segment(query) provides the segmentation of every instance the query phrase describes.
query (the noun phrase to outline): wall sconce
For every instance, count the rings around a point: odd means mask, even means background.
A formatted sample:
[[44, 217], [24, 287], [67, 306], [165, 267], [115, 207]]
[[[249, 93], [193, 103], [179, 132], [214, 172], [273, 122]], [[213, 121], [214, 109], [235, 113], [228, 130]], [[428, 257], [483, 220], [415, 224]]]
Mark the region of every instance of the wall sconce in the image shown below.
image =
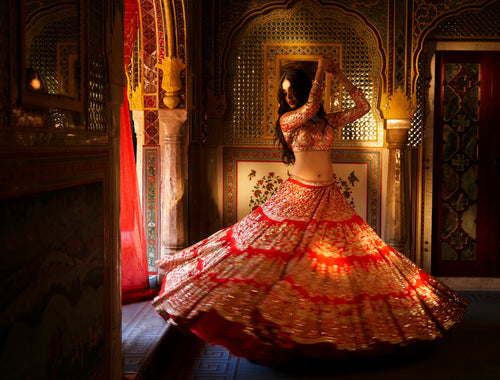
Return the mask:
[[26, 71], [26, 77], [27, 83], [29, 88], [37, 92], [46, 92], [46, 87], [45, 82], [42, 76], [35, 70], [29, 67]]

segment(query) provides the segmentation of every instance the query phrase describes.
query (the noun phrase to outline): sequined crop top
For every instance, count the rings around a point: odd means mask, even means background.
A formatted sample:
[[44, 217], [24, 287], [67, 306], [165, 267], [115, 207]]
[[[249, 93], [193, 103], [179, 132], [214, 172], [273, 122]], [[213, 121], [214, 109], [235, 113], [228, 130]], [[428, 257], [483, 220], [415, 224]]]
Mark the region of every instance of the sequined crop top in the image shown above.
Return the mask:
[[332, 141], [339, 128], [359, 118], [367, 113], [370, 109], [370, 105], [361, 90], [357, 89], [352, 90], [350, 94], [355, 103], [354, 107], [344, 111], [323, 115], [329, 124], [324, 127], [324, 123], [316, 123], [311, 120], [316, 114], [320, 108], [323, 86], [318, 82], [314, 80], [309, 96], [308, 100], [304, 105], [297, 109], [283, 114], [280, 119], [280, 125], [285, 138], [289, 146], [294, 152], [305, 151], [313, 151], [330, 150]]

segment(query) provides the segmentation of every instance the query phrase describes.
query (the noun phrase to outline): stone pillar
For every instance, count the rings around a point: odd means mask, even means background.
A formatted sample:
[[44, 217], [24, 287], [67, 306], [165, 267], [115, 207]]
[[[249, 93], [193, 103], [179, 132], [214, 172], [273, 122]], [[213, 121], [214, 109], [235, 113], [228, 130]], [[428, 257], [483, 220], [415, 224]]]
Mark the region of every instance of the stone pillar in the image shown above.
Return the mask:
[[402, 253], [408, 255], [409, 220], [408, 206], [408, 198], [407, 187], [408, 176], [406, 172], [406, 164], [405, 160], [406, 152], [407, 133], [410, 128], [410, 119], [388, 119], [386, 122], [386, 139], [388, 146], [388, 170], [386, 220], [384, 241], [391, 246]]
[[[160, 134], [160, 154], [161, 198], [161, 258], [186, 248], [188, 241], [188, 220], [187, 216], [188, 206], [188, 165], [187, 134], [188, 130], [186, 109], [175, 109], [171, 110], [159, 110]], [[164, 276], [160, 273], [160, 279]]]
[[409, 200], [409, 177], [406, 166], [407, 136], [411, 126], [411, 119], [415, 110], [416, 99], [415, 94], [409, 96], [402, 88], [398, 88], [388, 97], [384, 94], [381, 101], [384, 116], [386, 129], [386, 140], [389, 153], [388, 162], [388, 168], [386, 200], [386, 211], [384, 234], [384, 240], [395, 249], [408, 256], [410, 252], [409, 245], [410, 224], [408, 208], [410, 207]]

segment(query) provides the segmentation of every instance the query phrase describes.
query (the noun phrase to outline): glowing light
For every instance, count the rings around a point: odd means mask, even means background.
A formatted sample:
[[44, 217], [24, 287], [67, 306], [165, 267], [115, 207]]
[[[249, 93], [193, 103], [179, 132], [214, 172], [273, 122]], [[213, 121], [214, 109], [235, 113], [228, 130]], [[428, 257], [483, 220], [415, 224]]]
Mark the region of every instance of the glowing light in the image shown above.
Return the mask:
[[36, 76], [31, 80], [30, 85], [35, 91], [37, 91], [41, 89], [41, 83], [38, 77], [38, 75], [34, 75]]

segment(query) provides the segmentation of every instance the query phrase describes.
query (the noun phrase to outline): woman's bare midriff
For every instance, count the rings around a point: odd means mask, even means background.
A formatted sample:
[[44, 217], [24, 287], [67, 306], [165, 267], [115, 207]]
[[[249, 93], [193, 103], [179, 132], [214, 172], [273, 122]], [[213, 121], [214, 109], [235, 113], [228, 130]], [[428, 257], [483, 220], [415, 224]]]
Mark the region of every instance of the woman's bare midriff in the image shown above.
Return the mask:
[[292, 175], [308, 181], [330, 181], [333, 177], [333, 172], [330, 155], [330, 151], [303, 151], [299, 152], [295, 152], [295, 162], [292, 168], [291, 173]]

